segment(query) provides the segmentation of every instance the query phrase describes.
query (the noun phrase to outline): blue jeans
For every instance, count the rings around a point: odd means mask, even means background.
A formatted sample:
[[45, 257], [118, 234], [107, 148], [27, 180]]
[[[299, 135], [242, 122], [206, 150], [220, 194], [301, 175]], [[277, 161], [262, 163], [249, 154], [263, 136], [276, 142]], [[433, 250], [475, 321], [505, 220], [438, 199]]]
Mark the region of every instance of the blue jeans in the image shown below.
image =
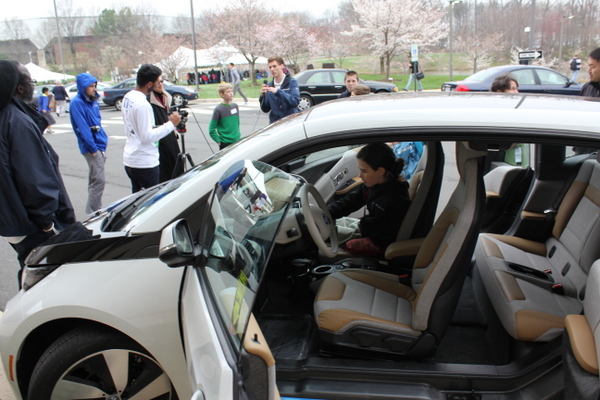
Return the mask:
[[416, 81], [418, 84], [418, 90], [421, 91], [423, 90], [422, 87], [421, 81], [417, 79], [416, 78], [416, 74], [414, 73], [412, 74], [410, 74], [409, 80], [407, 84], [404, 89], [404, 90], [408, 91], [409, 90], [412, 83], [416, 80]]

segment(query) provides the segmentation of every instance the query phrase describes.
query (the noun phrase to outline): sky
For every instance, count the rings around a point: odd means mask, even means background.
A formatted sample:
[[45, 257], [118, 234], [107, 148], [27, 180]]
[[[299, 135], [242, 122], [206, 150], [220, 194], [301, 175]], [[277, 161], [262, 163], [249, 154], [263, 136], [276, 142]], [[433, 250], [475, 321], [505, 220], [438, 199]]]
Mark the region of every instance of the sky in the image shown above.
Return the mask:
[[[125, 4], [132, 7], [142, 3], [150, 5], [156, 10], [159, 15], [174, 16], [181, 14], [188, 14], [190, 10], [190, 1], [186, 0], [177, 1], [153, 0], [130, 0], [125, 2], [77, 0], [72, 0], [74, 7], [81, 7], [86, 15], [98, 15], [102, 9], [107, 8], [119, 9]], [[2, 20], [17, 17], [18, 19], [41, 18], [54, 14], [54, 5], [53, 0], [2, 0]], [[270, 8], [278, 9], [283, 12], [290, 11], [309, 11], [315, 16], [320, 16], [326, 9], [336, 9], [338, 4], [342, 0], [280, 0], [276, 2], [264, 2]], [[224, 3], [223, 0], [218, 1], [210, 0], [193, 0], [194, 14], [197, 15], [205, 8], [218, 6]]]

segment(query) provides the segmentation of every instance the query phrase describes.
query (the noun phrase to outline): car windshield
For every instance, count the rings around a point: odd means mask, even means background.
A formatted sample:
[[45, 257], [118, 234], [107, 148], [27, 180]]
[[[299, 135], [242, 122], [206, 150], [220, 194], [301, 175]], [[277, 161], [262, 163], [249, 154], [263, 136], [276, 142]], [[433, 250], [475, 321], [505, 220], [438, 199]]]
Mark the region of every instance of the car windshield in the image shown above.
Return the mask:
[[107, 209], [109, 213], [102, 226], [102, 230], [106, 232], [113, 232], [128, 229], [129, 222], [138, 217], [150, 209], [156, 203], [160, 200], [168, 196], [189, 181], [193, 180], [209, 168], [215, 165], [219, 160], [219, 158], [211, 157], [183, 175], [177, 178], [160, 185], [155, 186], [136, 193], [123, 199], [119, 202], [110, 205]]
[[488, 79], [489, 77], [497, 75], [499, 73], [499, 69], [495, 68], [490, 68], [478, 72], [466, 78], [465, 81], [469, 81], [482, 82]]
[[209, 216], [204, 224], [203, 242], [207, 248], [203, 252], [206, 256], [204, 269], [222, 320], [225, 324], [235, 346], [240, 347], [261, 277], [264, 271], [280, 225], [300, 185], [299, 180], [269, 165], [255, 161], [239, 161], [227, 170], [216, 186]]

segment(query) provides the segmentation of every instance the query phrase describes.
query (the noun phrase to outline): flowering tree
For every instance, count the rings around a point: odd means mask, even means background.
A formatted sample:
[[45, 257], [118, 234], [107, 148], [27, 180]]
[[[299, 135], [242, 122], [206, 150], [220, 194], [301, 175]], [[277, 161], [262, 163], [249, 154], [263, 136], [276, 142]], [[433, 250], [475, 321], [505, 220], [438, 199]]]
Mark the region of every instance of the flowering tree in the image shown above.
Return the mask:
[[351, 0], [355, 10], [360, 16], [360, 24], [352, 26], [351, 34], [369, 41], [371, 51], [380, 58], [385, 68], [386, 79], [390, 76], [390, 62], [401, 51], [408, 53], [411, 44], [424, 45], [434, 43], [446, 34], [447, 24], [441, 20], [446, 11], [439, 7], [433, 6], [426, 2], [418, 0]]

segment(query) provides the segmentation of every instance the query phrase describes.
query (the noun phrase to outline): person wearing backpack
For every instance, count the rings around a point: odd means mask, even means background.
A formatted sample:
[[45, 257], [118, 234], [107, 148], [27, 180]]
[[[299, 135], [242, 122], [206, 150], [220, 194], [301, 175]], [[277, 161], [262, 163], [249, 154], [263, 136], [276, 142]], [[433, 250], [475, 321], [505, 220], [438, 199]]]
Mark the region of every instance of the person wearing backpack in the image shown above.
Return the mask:
[[581, 59], [579, 58], [577, 52], [573, 57], [570, 63], [570, 69], [572, 72], [571, 80], [576, 83], [576, 79], [579, 72], [581, 68]]

